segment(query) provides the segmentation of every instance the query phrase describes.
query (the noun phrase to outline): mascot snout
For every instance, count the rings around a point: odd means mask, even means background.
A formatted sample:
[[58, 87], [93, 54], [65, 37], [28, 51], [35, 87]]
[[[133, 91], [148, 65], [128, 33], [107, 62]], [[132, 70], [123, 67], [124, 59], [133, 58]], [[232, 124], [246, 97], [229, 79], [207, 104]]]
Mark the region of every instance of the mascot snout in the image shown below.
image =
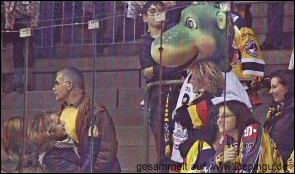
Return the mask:
[[[188, 7], [182, 11], [180, 22], [175, 26], [163, 33], [161, 37], [157, 38], [152, 44], [151, 50], [151, 54], [154, 60], [158, 63], [164, 66], [169, 67], [175, 67], [184, 65], [188, 63], [192, 63], [197, 62], [203, 60], [211, 60], [217, 63], [222, 59], [225, 59], [224, 53], [226, 48], [225, 44], [226, 34], [226, 15], [221, 12], [219, 8], [207, 3], [202, 5], [193, 5]], [[232, 43], [232, 40], [229, 42]], [[162, 50], [162, 53], [159, 51]]]

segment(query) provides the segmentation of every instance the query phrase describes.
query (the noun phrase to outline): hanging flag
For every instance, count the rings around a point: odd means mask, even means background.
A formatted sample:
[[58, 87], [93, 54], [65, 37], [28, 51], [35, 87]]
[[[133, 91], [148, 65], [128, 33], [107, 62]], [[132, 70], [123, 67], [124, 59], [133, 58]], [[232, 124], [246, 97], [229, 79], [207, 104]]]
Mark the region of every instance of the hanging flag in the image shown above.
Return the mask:
[[172, 119], [173, 119], [176, 112], [176, 109], [183, 105], [187, 105], [190, 102], [196, 97], [196, 93], [193, 92], [193, 87], [191, 83], [189, 83], [189, 81], [191, 78], [192, 74], [190, 73], [189, 73], [184, 82], [181, 88], [180, 92], [175, 109], [172, 114]]

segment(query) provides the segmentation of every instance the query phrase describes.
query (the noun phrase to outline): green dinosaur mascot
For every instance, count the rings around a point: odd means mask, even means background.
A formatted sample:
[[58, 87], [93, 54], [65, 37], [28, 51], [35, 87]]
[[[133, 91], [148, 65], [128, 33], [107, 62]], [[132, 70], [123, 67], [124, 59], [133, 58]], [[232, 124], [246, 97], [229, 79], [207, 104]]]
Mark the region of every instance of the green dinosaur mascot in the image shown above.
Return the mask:
[[[226, 14], [220, 11], [220, 7], [206, 2], [204, 4], [194, 5], [188, 7], [182, 11], [180, 22], [174, 27], [163, 33], [162, 38], [160, 37], [153, 42], [151, 52], [153, 59], [158, 63], [168, 67], [175, 67], [203, 60], [211, 60], [220, 65], [221, 70], [227, 71], [223, 67], [225, 58], [226, 48], [231, 48], [234, 34], [234, 28], [231, 22], [227, 22], [229, 24], [226, 28]], [[228, 47], [226, 47], [226, 30], [229, 30], [228, 39]], [[161, 55], [160, 50], [162, 50], [162, 60], [160, 60]], [[162, 40], [162, 49], [160, 49]], [[229, 14], [227, 19], [230, 20]]]

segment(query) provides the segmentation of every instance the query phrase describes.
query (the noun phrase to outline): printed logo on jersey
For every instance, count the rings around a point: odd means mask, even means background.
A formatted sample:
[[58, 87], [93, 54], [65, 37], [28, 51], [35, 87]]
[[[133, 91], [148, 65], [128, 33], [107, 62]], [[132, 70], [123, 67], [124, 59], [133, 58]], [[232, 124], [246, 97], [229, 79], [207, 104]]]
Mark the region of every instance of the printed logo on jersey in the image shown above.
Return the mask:
[[182, 105], [187, 105], [189, 103], [190, 99], [189, 95], [185, 93], [182, 99]]
[[244, 131], [244, 136], [243, 134], [244, 138], [253, 138], [257, 137], [257, 130], [258, 130], [256, 126], [248, 126]]
[[246, 45], [245, 49], [247, 53], [248, 54], [254, 57], [257, 57], [259, 54], [259, 50], [257, 45], [253, 39], [249, 39], [246, 43]]
[[252, 143], [245, 143], [245, 146], [244, 147], [246, 151], [246, 153], [250, 152], [254, 146], [254, 144]]

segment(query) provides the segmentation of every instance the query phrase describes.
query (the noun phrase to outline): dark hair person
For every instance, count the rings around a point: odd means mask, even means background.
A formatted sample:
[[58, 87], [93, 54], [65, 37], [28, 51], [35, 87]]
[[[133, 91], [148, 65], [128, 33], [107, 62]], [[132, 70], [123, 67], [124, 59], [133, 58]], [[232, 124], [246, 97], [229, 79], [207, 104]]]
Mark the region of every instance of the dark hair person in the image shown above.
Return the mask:
[[282, 156], [285, 167], [287, 165], [287, 161], [291, 154], [294, 149], [294, 70], [285, 69], [283, 70], [279, 70], [274, 72], [270, 74], [271, 84], [270, 94], [273, 98], [273, 101], [269, 108], [264, 125], [265, 129], [269, 133], [270, 137], [274, 140]]
[[[218, 170], [214, 172], [220, 172], [221, 166], [226, 166], [227, 172], [249, 173], [272, 172], [283, 172], [283, 162], [275, 143], [269, 136], [264, 129], [255, 119], [245, 103], [235, 100], [230, 100], [225, 102], [219, 103], [219, 112], [216, 117], [217, 123], [220, 133], [224, 135], [223, 140], [225, 141], [219, 141], [222, 148], [217, 148], [213, 165], [209, 167], [209, 170]], [[234, 139], [232, 143], [228, 146], [228, 139], [230, 138]], [[217, 164], [220, 168], [215, 168]], [[265, 166], [274, 166], [270, 167], [265, 168]]]

